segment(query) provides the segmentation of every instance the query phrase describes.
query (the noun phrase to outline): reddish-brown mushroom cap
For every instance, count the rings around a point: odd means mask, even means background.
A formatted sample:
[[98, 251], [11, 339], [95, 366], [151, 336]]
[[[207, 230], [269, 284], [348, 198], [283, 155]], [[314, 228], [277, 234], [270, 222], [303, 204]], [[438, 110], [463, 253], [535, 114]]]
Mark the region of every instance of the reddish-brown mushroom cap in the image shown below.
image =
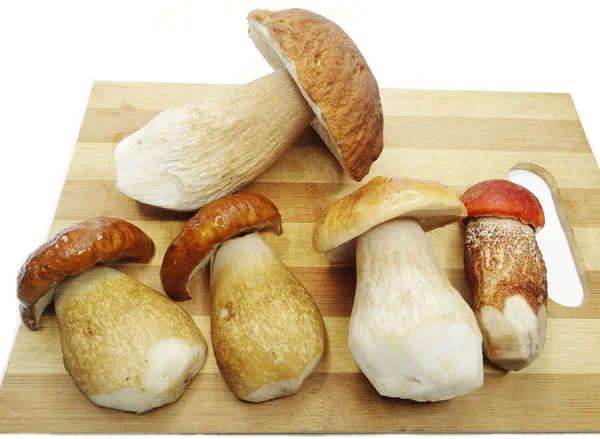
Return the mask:
[[240, 234], [263, 230], [273, 231], [278, 235], [282, 233], [281, 217], [277, 208], [268, 198], [257, 194], [243, 193], [221, 198], [210, 203], [201, 208], [184, 226], [181, 232], [170, 245], [165, 254], [160, 272], [161, 280], [166, 293], [173, 299], [178, 301], [189, 300], [191, 297], [187, 289], [187, 284], [190, 278], [194, 276], [198, 270], [206, 265], [212, 252], [223, 242]]
[[54, 286], [69, 276], [77, 275], [100, 263], [112, 262], [125, 258], [131, 258], [147, 263], [154, 254], [154, 245], [151, 238], [135, 225], [121, 219], [105, 217], [95, 217], [72, 226], [58, 233], [29, 256], [21, 268], [17, 280], [17, 296], [21, 304], [21, 317], [25, 325], [35, 331], [38, 327], [38, 321], [44, 309], [52, 300]]
[[314, 128], [351, 178], [359, 182], [368, 174], [373, 163], [379, 158], [383, 148], [383, 129], [384, 119], [378, 84], [364, 57], [350, 37], [337, 25], [330, 20], [311, 11], [296, 8], [278, 11], [254, 9], [248, 16], [250, 37], [260, 52], [275, 70], [286, 68], [315, 113], [316, 117], [312, 124]]
[[466, 190], [461, 199], [468, 211], [469, 217], [464, 220], [465, 225], [471, 217], [482, 217], [487, 216], [516, 219], [530, 226], [537, 232], [545, 225], [545, 219], [543, 209], [537, 197], [527, 189], [507, 180], [497, 179], [479, 182]]

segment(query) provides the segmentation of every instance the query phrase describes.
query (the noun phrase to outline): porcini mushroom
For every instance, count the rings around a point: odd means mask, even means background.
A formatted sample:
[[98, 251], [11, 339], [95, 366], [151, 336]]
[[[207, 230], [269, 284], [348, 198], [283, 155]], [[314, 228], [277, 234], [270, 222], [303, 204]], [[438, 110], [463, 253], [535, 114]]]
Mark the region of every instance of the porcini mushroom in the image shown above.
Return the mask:
[[68, 276], [78, 275], [99, 263], [107, 264], [125, 258], [132, 258], [142, 262], [148, 262], [154, 253], [154, 245], [150, 237], [137, 227], [130, 223], [121, 219], [105, 217], [95, 217], [72, 226], [58, 233], [29, 256], [21, 268], [17, 280], [17, 295], [20, 302], [21, 317], [25, 325], [33, 330], [38, 329], [40, 318], [45, 308], [52, 302], [56, 285]]
[[126, 411], [141, 413], [175, 401], [181, 396], [194, 376], [200, 371], [206, 359], [207, 345], [199, 329], [191, 317], [173, 301], [122, 273], [107, 267], [95, 267], [81, 274], [67, 279], [56, 287], [55, 307], [58, 321], [64, 365], [81, 392], [96, 405]]
[[185, 287], [190, 275], [212, 255], [210, 287], [211, 291], [211, 330], [213, 347], [218, 366], [228, 386], [239, 399], [254, 402], [259, 402], [290, 395], [296, 392], [317, 365], [323, 353], [325, 332], [323, 320], [313, 299], [300, 282], [269, 247], [265, 244], [255, 230], [269, 230], [281, 234], [281, 218], [275, 205], [263, 196], [245, 193], [229, 196], [209, 203], [189, 222], [167, 251], [161, 271], [164, 286], [168, 293], [179, 299], [189, 297]]
[[488, 180], [476, 184], [468, 189], [461, 198], [468, 210], [468, 217], [465, 221], [464, 265], [473, 297], [473, 308], [483, 335], [484, 353], [490, 361], [507, 370], [519, 370], [531, 364], [540, 354], [545, 343], [547, 318], [547, 281], [545, 264], [534, 234], [544, 226], [545, 220], [543, 209], [536, 196], [525, 188], [507, 180]]
[[434, 252], [425, 232], [448, 224], [466, 216], [466, 209], [457, 197], [447, 187], [431, 181], [376, 177], [364, 186], [333, 204], [315, 225], [313, 239], [314, 249], [337, 261], [351, 257], [350, 248], [356, 247], [357, 288], [349, 326], [349, 349], [361, 370], [381, 395], [423, 401], [445, 400], [466, 394], [480, 387], [483, 381], [482, 337], [472, 310], [450, 283]]
[[380, 155], [383, 145], [383, 118], [377, 82], [363, 57], [348, 35], [334, 23], [312, 12], [298, 9], [274, 12], [255, 10], [248, 17], [252, 40], [266, 59], [277, 71], [222, 95], [161, 113], [140, 130], [120, 142], [115, 150], [115, 162], [118, 190], [141, 202], [173, 210], [190, 211], [242, 188], [270, 167], [311, 122], [351, 178], [360, 181], [369, 171], [371, 165]]

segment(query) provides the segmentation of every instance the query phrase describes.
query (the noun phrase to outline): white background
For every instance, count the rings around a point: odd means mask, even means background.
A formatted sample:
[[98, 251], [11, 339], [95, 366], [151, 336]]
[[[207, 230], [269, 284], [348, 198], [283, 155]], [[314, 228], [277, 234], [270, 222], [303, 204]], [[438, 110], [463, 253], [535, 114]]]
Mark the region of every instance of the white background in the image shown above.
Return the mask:
[[302, 7], [316, 11], [340, 24], [359, 46], [382, 87], [563, 92], [572, 94], [591, 145], [600, 146], [600, 36], [599, 13], [595, 2], [567, 1], [560, 3], [513, 1], [493, 2], [373, 1], [221, 1], [130, 1], [72, 2], [53, 0], [0, 2], [0, 149], [4, 155], [0, 172], [2, 200], [0, 226], [3, 236], [0, 264], [0, 377], [4, 370], [17, 327], [16, 274], [25, 257], [46, 239], [93, 80], [244, 83], [271, 71], [248, 39], [245, 17], [252, 8], [280, 9], [290, 7]]

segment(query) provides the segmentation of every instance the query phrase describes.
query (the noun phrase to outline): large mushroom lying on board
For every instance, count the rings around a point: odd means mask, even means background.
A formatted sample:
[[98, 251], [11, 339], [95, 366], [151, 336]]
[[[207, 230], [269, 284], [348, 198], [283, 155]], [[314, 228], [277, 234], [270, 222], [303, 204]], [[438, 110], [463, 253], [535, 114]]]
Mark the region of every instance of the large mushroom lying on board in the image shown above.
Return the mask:
[[166, 253], [161, 270], [163, 285], [168, 294], [177, 299], [189, 299], [185, 285], [190, 277], [211, 258], [211, 330], [213, 347], [218, 366], [228, 386], [239, 399], [257, 402], [288, 396], [296, 392], [318, 364], [325, 347], [325, 329], [321, 315], [313, 299], [301, 283], [254, 231], [269, 230], [281, 234], [281, 218], [275, 205], [263, 196], [251, 194], [237, 194], [214, 201], [205, 206], [185, 226]]
[[473, 308], [483, 335], [484, 352], [490, 361], [508, 370], [519, 370], [531, 364], [540, 354], [545, 342], [547, 318], [547, 284], [546, 269], [543, 258], [536, 241], [535, 233], [544, 226], [545, 220], [543, 209], [536, 196], [525, 188], [507, 180], [488, 180], [476, 184], [468, 189], [461, 198], [468, 210], [468, 218], [463, 221], [466, 225], [464, 251], [464, 265], [473, 296]]
[[20, 309], [22, 321], [29, 329], [36, 330], [39, 326], [39, 320], [45, 308], [52, 302], [56, 285], [66, 277], [79, 274], [99, 263], [109, 264], [124, 258], [130, 258], [147, 263], [154, 254], [154, 243], [142, 230], [130, 223], [116, 218], [95, 217], [72, 226], [58, 233], [29, 256], [21, 268], [17, 280], [17, 295], [21, 304]]
[[383, 146], [383, 118], [377, 82], [363, 57], [348, 35], [339, 27], [325, 18], [307, 10], [292, 9], [276, 12], [254, 10], [248, 17], [252, 41], [276, 71], [266, 76], [219, 96], [160, 113], [145, 126], [119, 143], [114, 154], [118, 189], [127, 195], [141, 202], [173, 210], [190, 211], [242, 188], [269, 168], [311, 123], [352, 179], [359, 181], [368, 173], [372, 163], [379, 157]]
[[472, 310], [450, 283], [427, 237], [425, 232], [448, 224], [466, 216], [466, 208], [449, 189], [435, 182], [394, 178], [376, 177], [364, 186], [333, 204], [315, 226], [313, 240], [314, 249], [336, 261], [352, 258], [352, 249], [356, 247], [357, 287], [349, 328], [349, 348], [359, 367], [381, 395], [424, 401], [444, 400], [466, 394], [480, 387], [483, 381], [482, 337]]
[[64, 365], [80, 391], [96, 405], [130, 412], [141, 413], [177, 401], [193, 378], [203, 366], [207, 355], [207, 345], [198, 327], [190, 316], [178, 305], [166, 297], [120, 272], [107, 267], [95, 267], [79, 275], [67, 279], [56, 287], [55, 307], [58, 321]]

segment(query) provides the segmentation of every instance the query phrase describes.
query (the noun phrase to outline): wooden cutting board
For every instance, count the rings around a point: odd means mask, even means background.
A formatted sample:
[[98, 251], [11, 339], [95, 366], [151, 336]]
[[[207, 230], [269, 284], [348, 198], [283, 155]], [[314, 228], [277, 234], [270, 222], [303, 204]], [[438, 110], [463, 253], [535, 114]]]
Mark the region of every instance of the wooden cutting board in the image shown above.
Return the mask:
[[[439, 180], [459, 193], [478, 180], [507, 177], [508, 170], [521, 163], [535, 163], [554, 176], [575, 237], [573, 243], [581, 251], [580, 268], [589, 297], [582, 307], [569, 309], [550, 302], [547, 343], [541, 357], [532, 365], [519, 373], [505, 373], [485, 363], [485, 386], [470, 395], [445, 402], [429, 404], [380, 397], [358, 369], [347, 349], [347, 329], [355, 284], [354, 266], [330, 267], [324, 257], [311, 250], [312, 223], [327, 206], [359, 185], [345, 177], [336, 161], [312, 131], [307, 131], [272, 168], [244, 190], [265, 194], [278, 205], [285, 225], [282, 237], [265, 234], [265, 240], [312, 293], [323, 314], [328, 332], [328, 348], [319, 366], [295, 396], [258, 405], [238, 401], [224, 383], [211, 353], [203, 370], [178, 402], [141, 416], [95, 407], [78, 391], [63, 367], [55, 316], [50, 312], [43, 318], [41, 331], [32, 332], [21, 326], [0, 392], [0, 432], [188, 432], [453, 432], [600, 431], [600, 174], [569, 94], [559, 94], [381, 90], [385, 114], [385, 150], [365, 181], [376, 175], [401, 176]], [[121, 263], [116, 267], [161, 292], [158, 268], [165, 250], [190, 214], [174, 213], [137, 203], [116, 190], [112, 157], [117, 141], [137, 130], [162, 110], [221, 93], [231, 86], [218, 85], [99, 82], [94, 85], [50, 234], [91, 216], [106, 215], [127, 219], [145, 230], [154, 240], [158, 251], [149, 264]], [[454, 286], [468, 299], [469, 293], [462, 267], [462, 229], [456, 224], [428, 234]], [[209, 339], [208, 273], [201, 273], [190, 284], [196, 298], [183, 304]]]

